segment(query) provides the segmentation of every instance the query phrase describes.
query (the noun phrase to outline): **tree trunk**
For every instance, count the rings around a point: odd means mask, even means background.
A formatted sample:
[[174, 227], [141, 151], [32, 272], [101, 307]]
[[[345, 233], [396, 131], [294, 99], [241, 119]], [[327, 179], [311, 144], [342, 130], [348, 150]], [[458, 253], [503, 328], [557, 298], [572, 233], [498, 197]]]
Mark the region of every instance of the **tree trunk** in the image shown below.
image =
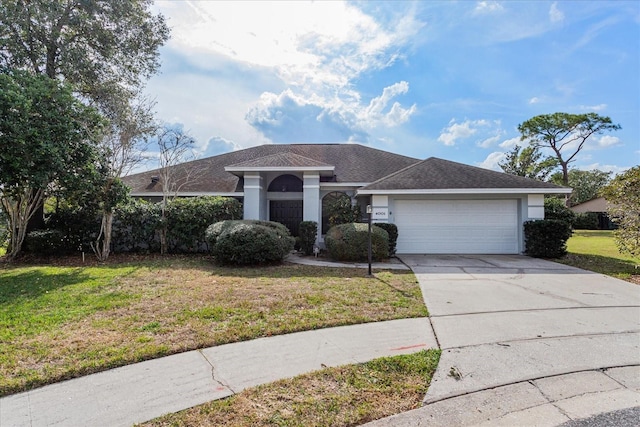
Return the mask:
[[16, 199], [11, 199], [4, 196], [0, 197], [3, 207], [9, 219], [10, 240], [7, 255], [9, 259], [13, 259], [21, 252], [23, 243], [27, 233], [29, 222], [42, 203], [44, 198], [44, 190], [27, 188], [21, 196]]
[[92, 248], [96, 256], [99, 261], [103, 262], [107, 260], [110, 254], [110, 249], [112, 233], [113, 216], [114, 216], [113, 212], [103, 212], [100, 232], [96, 240], [95, 245], [92, 244]]

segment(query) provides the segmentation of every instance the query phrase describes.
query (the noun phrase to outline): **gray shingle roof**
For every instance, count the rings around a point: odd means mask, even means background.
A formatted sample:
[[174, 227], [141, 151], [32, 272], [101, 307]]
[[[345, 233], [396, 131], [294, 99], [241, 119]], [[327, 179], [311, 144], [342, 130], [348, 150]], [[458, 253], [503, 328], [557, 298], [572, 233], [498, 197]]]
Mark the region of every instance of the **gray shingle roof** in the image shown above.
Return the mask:
[[416, 163], [363, 187], [360, 191], [375, 190], [417, 190], [421, 189], [432, 190], [457, 189], [517, 189], [521, 188], [558, 190], [562, 188], [550, 183], [481, 168], [432, 157], [423, 161]]
[[319, 168], [334, 167], [331, 165], [290, 152], [285, 152], [283, 153], [278, 153], [267, 156], [254, 159], [227, 166], [231, 168], [247, 168], [270, 167], [268, 168], [284, 167], [288, 168], [293, 167], [315, 167]]
[[[242, 191], [243, 182], [239, 177], [224, 170], [225, 166], [243, 164], [247, 165], [258, 159], [268, 159], [268, 161], [301, 161], [300, 156], [318, 164], [334, 166], [335, 183], [365, 183], [372, 182], [415, 163], [420, 160], [356, 144], [268, 144], [197, 160], [174, 166], [176, 182], [188, 182], [181, 186], [181, 192], [198, 193], [230, 193]], [[158, 169], [123, 177], [123, 181], [132, 188], [132, 194], [153, 193], [162, 194], [162, 182], [152, 183], [152, 177], [160, 175]], [[203, 171], [196, 180], [186, 180], [189, 171]]]

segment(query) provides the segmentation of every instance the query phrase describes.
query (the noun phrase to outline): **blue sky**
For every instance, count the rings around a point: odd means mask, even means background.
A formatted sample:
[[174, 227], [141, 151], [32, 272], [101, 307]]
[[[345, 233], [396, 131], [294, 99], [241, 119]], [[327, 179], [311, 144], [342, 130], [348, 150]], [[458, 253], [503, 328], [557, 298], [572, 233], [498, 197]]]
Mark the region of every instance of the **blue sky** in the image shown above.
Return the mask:
[[575, 168], [620, 171], [640, 163], [640, 2], [636, 1], [507, 1], [349, 2], [327, 1], [307, 2], [155, 1], [154, 10], [165, 15], [172, 30], [172, 38], [161, 50], [162, 71], [148, 82], [147, 93], [157, 101], [157, 117], [165, 122], [182, 124], [197, 141], [198, 156], [204, 157], [267, 143], [355, 142], [421, 159], [432, 156], [498, 170], [497, 164], [519, 139], [517, 125], [536, 115], [558, 112], [579, 113], [594, 112], [608, 117], [623, 127], [620, 131], [592, 138], [573, 164]]

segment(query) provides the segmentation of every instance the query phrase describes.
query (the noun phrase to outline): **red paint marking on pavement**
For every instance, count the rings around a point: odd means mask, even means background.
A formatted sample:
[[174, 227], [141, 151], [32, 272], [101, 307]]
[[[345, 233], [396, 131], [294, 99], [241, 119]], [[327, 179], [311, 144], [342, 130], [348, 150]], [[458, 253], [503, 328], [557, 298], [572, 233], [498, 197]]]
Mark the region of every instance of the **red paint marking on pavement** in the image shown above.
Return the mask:
[[409, 346], [400, 347], [391, 349], [391, 351], [399, 351], [416, 348], [425, 347], [428, 345], [424, 343], [422, 344], [420, 344]]

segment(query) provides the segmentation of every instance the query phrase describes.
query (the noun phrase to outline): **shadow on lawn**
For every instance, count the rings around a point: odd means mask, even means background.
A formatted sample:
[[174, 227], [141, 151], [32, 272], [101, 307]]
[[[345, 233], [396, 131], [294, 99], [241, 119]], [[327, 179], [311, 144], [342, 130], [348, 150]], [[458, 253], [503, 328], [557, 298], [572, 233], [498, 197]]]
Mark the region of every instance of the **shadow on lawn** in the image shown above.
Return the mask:
[[41, 295], [64, 287], [81, 283], [91, 277], [80, 269], [75, 269], [71, 271], [66, 271], [62, 273], [48, 274], [38, 269], [32, 269], [22, 272], [16, 272], [15, 269], [0, 269], [1, 284], [0, 285], [0, 305], [12, 302], [19, 299], [31, 299]]
[[555, 260], [563, 264], [572, 266], [604, 274], [618, 277], [634, 275], [640, 275], [640, 267], [633, 261], [629, 260], [625, 260], [597, 255], [568, 253], [564, 258]]

